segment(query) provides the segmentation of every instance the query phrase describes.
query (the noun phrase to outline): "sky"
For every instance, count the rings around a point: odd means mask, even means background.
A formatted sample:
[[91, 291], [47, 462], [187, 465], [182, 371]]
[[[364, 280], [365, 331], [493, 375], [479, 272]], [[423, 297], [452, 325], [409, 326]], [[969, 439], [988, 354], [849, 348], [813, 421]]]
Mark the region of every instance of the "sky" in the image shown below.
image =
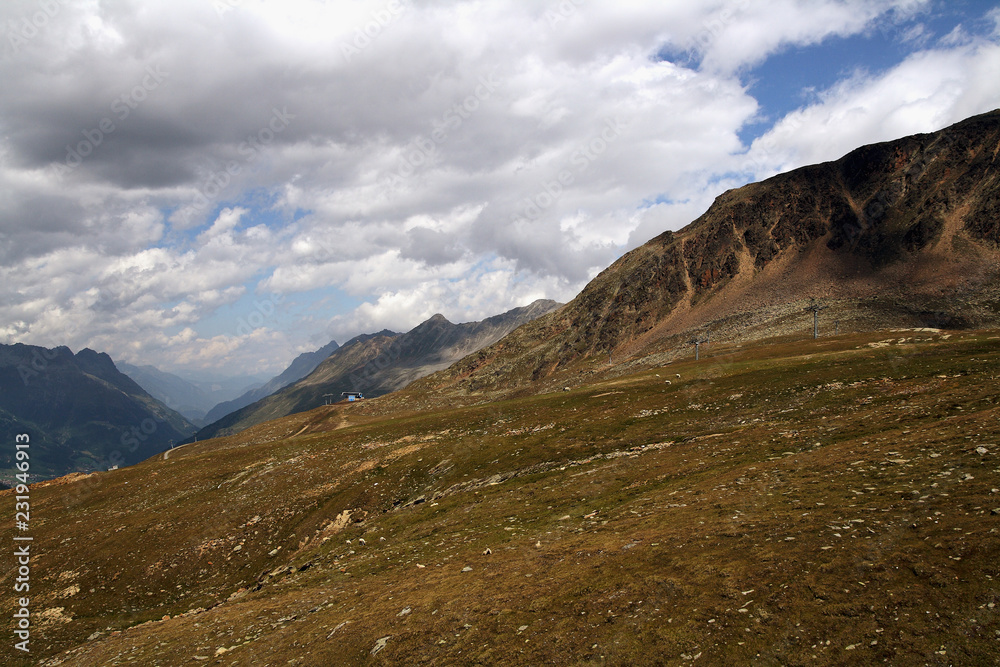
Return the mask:
[[99, 349], [120, 360], [180, 373], [277, 374], [296, 354], [384, 328], [405, 332], [437, 312], [456, 323], [481, 319], [542, 298], [570, 301], [602, 268], [665, 230], [678, 230], [699, 216], [723, 191], [803, 165], [835, 159], [860, 145], [938, 129], [1000, 106], [1000, 10], [995, 2], [923, 0], [614, 0], [281, 0], [3, 0], [0, 8], [0, 300], [0, 342]]

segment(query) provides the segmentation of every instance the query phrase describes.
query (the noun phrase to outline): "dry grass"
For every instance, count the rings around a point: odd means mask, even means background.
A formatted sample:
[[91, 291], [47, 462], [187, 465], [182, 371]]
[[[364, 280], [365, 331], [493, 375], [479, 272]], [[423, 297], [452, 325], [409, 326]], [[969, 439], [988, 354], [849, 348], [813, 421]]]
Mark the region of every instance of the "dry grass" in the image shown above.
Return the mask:
[[131, 468], [32, 489], [37, 556], [33, 564], [34, 657], [52, 665], [518, 664], [626, 665], [989, 664], [1000, 661], [998, 508], [1000, 424], [994, 389], [1000, 361], [1000, 333], [899, 331], [802, 341], [788, 337], [739, 347], [711, 344], [702, 357], [561, 391], [482, 405], [375, 416], [329, 407], [268, 424], [246, 434], [194, 445]]

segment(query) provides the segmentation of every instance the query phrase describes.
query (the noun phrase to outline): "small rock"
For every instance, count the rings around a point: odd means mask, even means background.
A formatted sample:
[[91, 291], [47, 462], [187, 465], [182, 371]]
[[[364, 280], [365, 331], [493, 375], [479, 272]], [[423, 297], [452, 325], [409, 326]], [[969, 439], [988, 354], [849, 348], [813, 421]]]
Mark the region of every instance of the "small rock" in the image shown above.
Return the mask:
[[411, 613], [411, 611], [412, 611], [410, 607], [406, 607], [397, 614], [397, 617], [402, 617]]
[[387, 636], [381, 638], [377, 640], [375, 646], [371, 649], [370, 654], [375, 655], [385, 647], [387, 643], [391, 636]]
[[327, 639], [329, 639], [338, 631], [343, 627], [353, 622], [350, 620], [346, 620], [337, 625], [327, 636]]
[[675, 377], [678, 379], [682, 378], [680, 377], [682, 376], [678, 373], [679, 374], [675, 374]]
[[420, 564], [416, 564], [416, 567], [420, 569], [424, 569], [427, 567], [424, 565]]
[[492, 553], [491, 549], [489, 548], [487, 548], [483, 553], [483, 555], [491, 555]]
[[359, 545], [363, 545], [362, 546], [366, 545], [366, 540], [365, 542], [364, 538], [359, 538], [358, 541]]
[[565, 392], [571, 391], [570, 387], [564, 387], [563, 390]]
[[467, 566], [462, 569], [462, 572], [470, 572], [474, 569], [470, 566]]
[[985, 447], [980, 446], [976, 448], [977, 453], [981, 455], [983, 455], [987, 454], [989, 450]]
[[1000, 508], [996, 508], [992, 510], [991, 511], [991, 515], [1000, 515]]

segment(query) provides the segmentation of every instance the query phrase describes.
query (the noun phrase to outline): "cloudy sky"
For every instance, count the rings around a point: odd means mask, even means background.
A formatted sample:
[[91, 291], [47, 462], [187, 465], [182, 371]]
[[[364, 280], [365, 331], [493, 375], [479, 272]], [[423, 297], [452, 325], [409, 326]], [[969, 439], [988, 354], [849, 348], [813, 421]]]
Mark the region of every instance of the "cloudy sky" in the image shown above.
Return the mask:
[[939, 128], [1000, 106], [1000, 13], [995, 2], [944, 0], [373, 0], [3, 0], [0, 111], [0, 342], [91, 347], [123, 360], [178, 371], [277, 373], [298, 353], [385, 327], [404, 332], [438, 311], [455, 322], [479, 319], [543, 297], [569, 301], [602, 267], [666, 229], [678, 229], [699, 215], [721, 191], [798, 166], [839, 157], [859, 145]]

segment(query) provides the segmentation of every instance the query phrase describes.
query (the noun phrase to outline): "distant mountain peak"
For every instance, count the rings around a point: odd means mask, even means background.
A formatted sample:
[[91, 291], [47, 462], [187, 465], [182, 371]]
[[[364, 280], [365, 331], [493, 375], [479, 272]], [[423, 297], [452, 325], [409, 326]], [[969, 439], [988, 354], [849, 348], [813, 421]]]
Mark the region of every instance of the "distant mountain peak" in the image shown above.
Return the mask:
[[453, 324], [439, 312], [402, 335], [385, 329], [377, 334], [363, 334], [353, 338], [317, 366], [314, 371], [297, 382], [221, 418], [198, 433], [200, 439], [233, 433], [266, 420], [313, 408], [324, 403], [327, 393], [338, 397], [342, 391], [363, 391], [367, 397], [371, 397], [397, 390], [413, 381], [450, 365], [464, 356], [485, 347], [522, 325], [560, 305], [553, 301], [539, 300], [531, 304], [476, 322]]
[[[9, 429], [31, 434], [33, 480], [78, 471], [90, 471], [114, 464], [132, 464], [169, 448], [171, 441], [178, 442], [194, 431], [193, 425], [159, 402], [115, 366], [109, 355], [86, 348], [75, 355], [64, 345], [53, 349], [20, 344], [0, 346], [0, 414]], [[11, 479], [14, 470], [11, 450], [0, 454], [0, 474]], [[141, 429], [142, 439], [135, 438], [135, 429]]]
[[306, 352], [298, 355], [281, 374], [276, 376], [260, 387], [251, 390], [234, 399], [217, 404], [209, 410], [205, 417], [205, 422], [212, 423], [265, 397], [274, 393], [311, 373], [320, 363], [341, 347], [336, 341], [332, 340], [324, 346], [312, 352]]

